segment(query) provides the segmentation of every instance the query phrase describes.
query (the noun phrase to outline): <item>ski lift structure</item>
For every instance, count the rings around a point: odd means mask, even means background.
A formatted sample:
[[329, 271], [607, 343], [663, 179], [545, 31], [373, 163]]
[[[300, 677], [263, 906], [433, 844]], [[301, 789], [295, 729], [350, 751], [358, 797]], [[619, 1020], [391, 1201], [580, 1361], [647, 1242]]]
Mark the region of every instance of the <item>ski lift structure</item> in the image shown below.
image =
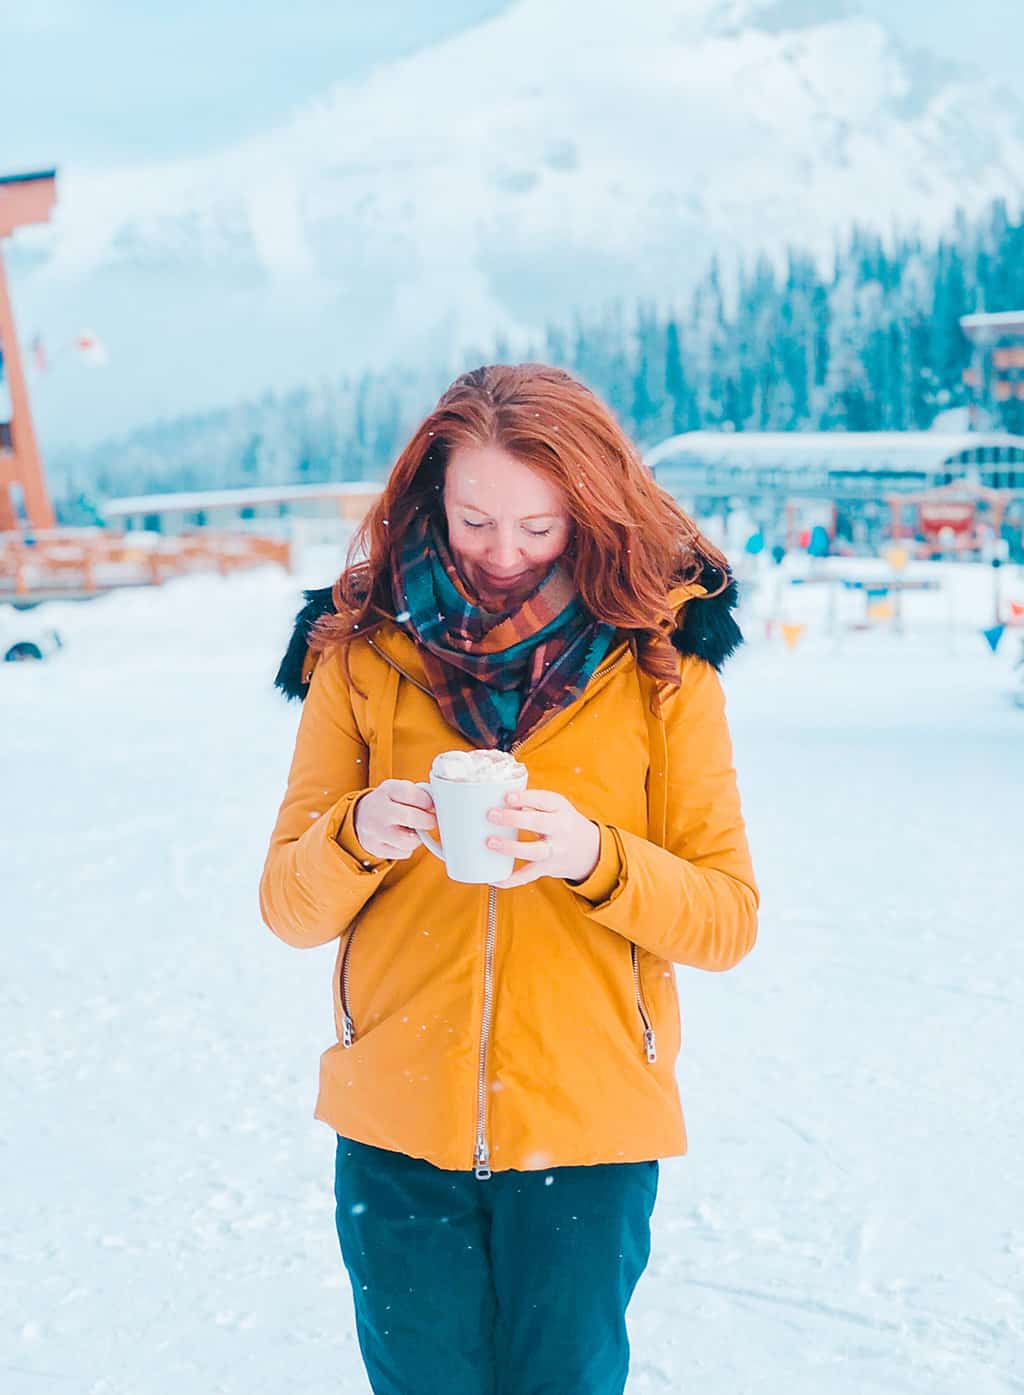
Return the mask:
[[160, 584], [170, 576], [200, 570], [218, 570], [223, 576], [237, 569], [272, 562], [291, 570], [291, 547], [287, 539], [220, 530], [200, 531], [178, 538], [157, 537], [141, 538], [104, 528], [58, 528], [33, 422], [29, 393], [4, 263], [3, 246], [19, 229], [48, 222], [57, 200], [56, 169], [26, 173], [0, 175], [0, 381], [6, 381], [8, 406], [0, 398], [0, 600], [23, 606], [51, 599], [84, 599], [118, 588]]

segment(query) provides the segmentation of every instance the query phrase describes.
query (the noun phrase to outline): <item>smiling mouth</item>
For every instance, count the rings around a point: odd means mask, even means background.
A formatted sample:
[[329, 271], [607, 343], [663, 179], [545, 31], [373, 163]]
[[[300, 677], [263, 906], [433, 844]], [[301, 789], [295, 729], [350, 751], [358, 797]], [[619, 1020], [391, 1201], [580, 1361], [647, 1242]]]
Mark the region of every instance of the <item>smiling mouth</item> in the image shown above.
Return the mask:
[[510, 577], [497, 577], [482, 569], [485, 579], [495, 585], [501, 586], [513, 584], [524, 577], [526, 573], [520, 573]]

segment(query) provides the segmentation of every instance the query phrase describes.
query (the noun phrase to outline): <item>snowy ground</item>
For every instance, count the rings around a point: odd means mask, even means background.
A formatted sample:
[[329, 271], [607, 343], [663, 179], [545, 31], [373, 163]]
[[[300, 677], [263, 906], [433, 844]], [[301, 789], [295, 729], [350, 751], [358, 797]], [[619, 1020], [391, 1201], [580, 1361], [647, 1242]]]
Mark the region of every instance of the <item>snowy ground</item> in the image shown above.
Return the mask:
[[[750, 644], [727, 672], [737, 760], [764, 900], [760, 945], [740, 968], [724, 977], [680, 971], [685, 1038], [680, 1077], [691, 1137], [690, 1157], [664, 1165], [652, 1262], [630, 1311], [635, 1353], [630, 1393], [702, 1391], [702, 1395], [983, 1395], [1024, 1390], [1024, 1167], [1021, 908], [1024, 712], [1009, 704], [1011, 647], [991, 657], [975, 631], [989, 621], [989, 572], [956, 573], [954, 605], [922, 597], [904, 635], [825, 630], [819, 597], [786, 587], [788, 617], [813, 622], [793, 654], [749, 617]], [[70, 644], [53, 662], [0, 669], [4, 919], [8, 969], [0, 993], [0, 1159], [6, 1188], [0, 1230], [0, 1389], [7, 1395], [366, 1395], [331, 1212], [332, 1134], [311, 1118], [318, 1052], [331, 1040], [330, 949], [291, 951], [259, 923], [256, 878], [283, 784], [297, 714], [269, 686], [301, 581], [323, 583], [331, 565], [311, 556], [300, 579], [270, 569], [227, 581], [196, 579], [51, 612]]]

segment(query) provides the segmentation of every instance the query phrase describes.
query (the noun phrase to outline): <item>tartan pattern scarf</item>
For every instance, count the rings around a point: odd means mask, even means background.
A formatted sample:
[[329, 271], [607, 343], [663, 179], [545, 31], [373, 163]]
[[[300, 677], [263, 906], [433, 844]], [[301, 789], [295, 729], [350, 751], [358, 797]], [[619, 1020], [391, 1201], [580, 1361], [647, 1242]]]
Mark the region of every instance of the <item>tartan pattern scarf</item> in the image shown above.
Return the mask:
[[508, 750], [515, 741], [521, 741], [547, 712], [575, 702], [612, 644], [616, 628], [591, 617], [578, 596], [569, 570], [557, 559], [542, 580], [519, 604], [502, 612], [490, 612], [477, 602], [459, 573], [441, 531], [433, 519], [420, 516], [411, 526], [400, 554], [393, 559], [392, 578], [397, 620], [419, 644], [429, 684], [447, 722], [477, 747]]

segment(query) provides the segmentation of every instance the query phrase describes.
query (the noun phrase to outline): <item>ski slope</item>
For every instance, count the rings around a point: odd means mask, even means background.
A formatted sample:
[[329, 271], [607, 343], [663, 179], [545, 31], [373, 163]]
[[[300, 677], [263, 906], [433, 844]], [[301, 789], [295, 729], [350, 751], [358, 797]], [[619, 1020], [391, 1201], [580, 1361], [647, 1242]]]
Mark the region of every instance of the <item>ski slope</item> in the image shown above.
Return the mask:
[[[701, 1391], [701, 1395], [995, 1395], [1024, 1390], [1024, 1053], [1021, 1049], [1024, 713], [1009, 703], [1012, 647], [990, 656], [975, 630], [989, 621], [987, 571], [949, 571], [943, 603], [922, 596], [904, 635], [825, 630], [811, 593], [787, 587], [788, 618], [811, 622], [795, 653], [764, 637], [765, 587], [746, 620], [751, 642], [726, 671], [737, 764], [764, 901], [759, 946], [736, 971], [719, 976], [679, 970], [685, 1044], [679, 1071], [692, 1152], [663, 1166], [651, 1264], [630, 1310], [634, 1357], [629, 1393]], [[268, 569], [231, 579], [193, 578], [80, 606], [49, 607], [68, 644], [54, 661], [0, 669], [4, 940], [7, 968], [0, 991], [0, 1159], [6, 1190], [0, 1223], [0, 1388], [7, 1395], [367, 1395], [332, 1216], [333, 1135], [312, 1119], [318, 1053], [332, 1040], [330, 947], [304, 953], [282, 945], [259, 922], [255, 888], [287, 769], [297, 714], [269, 686], [301, 586], [329, 580], [334, 559], [310, 553], [299, 577]]]

